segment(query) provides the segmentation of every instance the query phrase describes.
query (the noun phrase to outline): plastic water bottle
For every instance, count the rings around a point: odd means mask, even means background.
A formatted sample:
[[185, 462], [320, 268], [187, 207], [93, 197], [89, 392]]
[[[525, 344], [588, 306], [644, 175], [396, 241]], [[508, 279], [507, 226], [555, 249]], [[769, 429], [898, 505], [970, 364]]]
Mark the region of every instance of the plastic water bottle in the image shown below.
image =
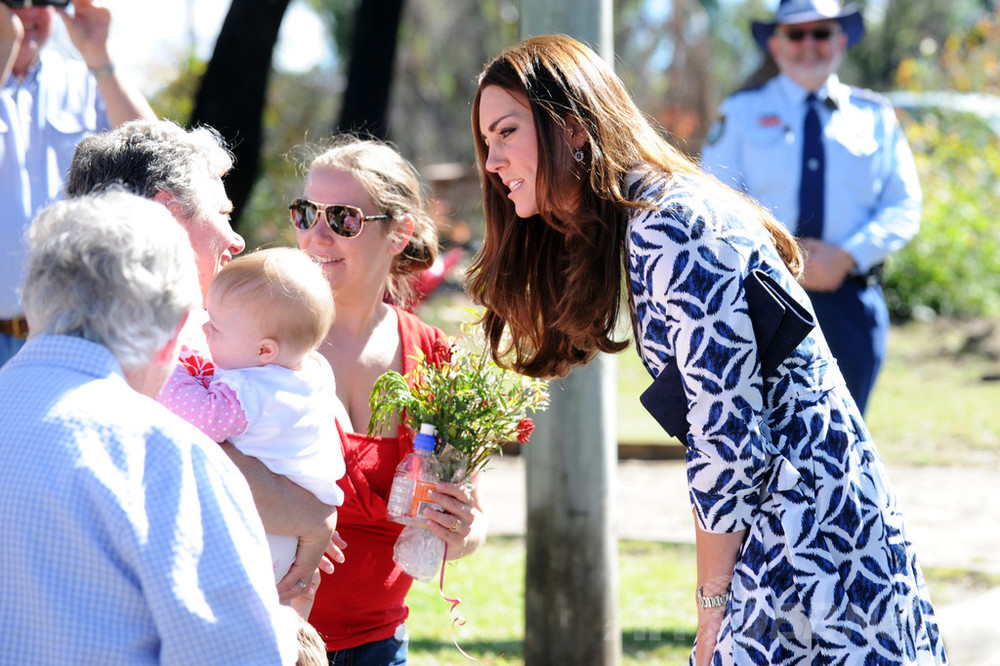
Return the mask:
[[440, 479], [440, 470], [433, 452], [435, 446], [434, 425], [423, 423], [414, 441], [414, 451], [405, 456], [396, 469], [387, 505], [387, 516], [389, 520], [408, 525], [425, 525], [429, 520], [423, 516], [422, 510], [426, 507], [435, 504], [427, 499], [427, 493], [435, 488]]

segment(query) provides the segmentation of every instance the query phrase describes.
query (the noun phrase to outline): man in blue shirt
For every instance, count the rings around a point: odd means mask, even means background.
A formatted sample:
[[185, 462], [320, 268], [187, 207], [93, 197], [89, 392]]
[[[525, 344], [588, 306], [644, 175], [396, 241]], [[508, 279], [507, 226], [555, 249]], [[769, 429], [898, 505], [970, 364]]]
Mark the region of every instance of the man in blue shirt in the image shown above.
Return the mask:
[[189, 240], [164, 206], [121, 191], [55, 203], [40, 214], [30, 228], [28, 274], [22, 294], [32, 333], [22, 350], [0, 370], [0, 664], [295, 664], [298, 618], [291, 608], [278, 604], [265, 534], [245, 481], [218, 446], [153, 400], [176, 361], [179, 331], [190, 311], [201, 303]]
[[853, 396], [863, 413], [886, 351], [889, 322], [887, 309], [878, 278], [881, 265], [888, 255], [902, 248], [918, 231], [922, 200], [914, 159], [890, 104], [875, 93], [841, 84], [836, 73], [848, 47], [860, 40], [865, 30], [858, 8], [842, 8], [838, 0], [781, 0], [772, 22], [754, 22], [751, 29], [759, 46], [772, 57], [780, 73], [759, 86], [741, 90], [724, 101], [701, 154], [704, 170], [759, 200], [800, 239], [807, 256], [801, 284], [808, 290], [819, 323]]
[[18, 293], [24, 274], [25, 250], [23, 237], [29, 222], [39, 210], [61, 197], [63, 181], [77, 142], [87, 134], [119, 125], [126, 120], [156, 116], [140, 92], [126, 85], [114, 70], [107, 43], [111, 18], [110, 9], [91, 0], [73, 0], [71, 11], [59, 10], [68, 34], [83, 60], [68, 60], [44, 48], [50, 36], [56, 11], [52, 6], [38, 6], [12, 10], [0, 2], [0, 203], [0, 317], [0, 366], [22, 346], [27, 330]]

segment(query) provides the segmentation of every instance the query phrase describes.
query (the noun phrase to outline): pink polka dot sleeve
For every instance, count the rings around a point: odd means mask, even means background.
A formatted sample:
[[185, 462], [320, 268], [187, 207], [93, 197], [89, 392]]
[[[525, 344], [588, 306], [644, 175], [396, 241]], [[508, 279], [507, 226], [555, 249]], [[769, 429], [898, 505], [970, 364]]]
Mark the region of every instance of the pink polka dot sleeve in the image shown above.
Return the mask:
[[172, 412], [190, 422], [215, 441], [221, 442], [241, 434], [247, 429], [247, 418], [235, 392], [223, 382], [204, 382], [201, 378], [193, 376], [184, 365], [177, 365], [156, 399]]

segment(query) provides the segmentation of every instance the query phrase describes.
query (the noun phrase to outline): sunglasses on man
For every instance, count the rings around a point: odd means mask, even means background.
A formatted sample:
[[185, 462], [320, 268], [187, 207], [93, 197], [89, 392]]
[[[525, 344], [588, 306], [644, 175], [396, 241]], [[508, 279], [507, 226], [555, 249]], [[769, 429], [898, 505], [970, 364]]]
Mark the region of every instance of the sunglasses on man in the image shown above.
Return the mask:
[[807, 34], [810, 34], [815, 41], [820, 42], [830, 39], [835, 33], [834, 29], [827, 27], [815, 28], [809, 30], [797, 28], [791, 28], [787, 29], [782, 32], [783, 36], [790, 41], [798, 43], [804, 40]]
[[344, 238], [352, 238], [361, 234], [365, 221], [375, 221], [392, 219], [390, 215], [374, 215], [366, 216], [360, 208], [354, 206], [339, 204], [324, 204], [302, 198], [294, 200], [289, 206], [291, 224], [296, 228], [304, 231], [313, 227], [321, 211], [331, 231]]

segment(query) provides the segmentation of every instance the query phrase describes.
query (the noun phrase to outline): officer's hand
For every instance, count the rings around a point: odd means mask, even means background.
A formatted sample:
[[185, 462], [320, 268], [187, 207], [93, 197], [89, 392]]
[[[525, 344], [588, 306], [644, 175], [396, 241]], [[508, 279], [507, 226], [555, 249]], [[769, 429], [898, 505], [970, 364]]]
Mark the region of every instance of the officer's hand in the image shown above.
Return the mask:
[[824, 242], [818, 239], [806, 238], [800, 240], [800, 244], [805, 254], [805, 263], [800, 282], [806, 290], [818, 292], [832, 292], [840, 287], [850, 272], [856, 265], [854, 259], [845, 251], [839, 247]]

